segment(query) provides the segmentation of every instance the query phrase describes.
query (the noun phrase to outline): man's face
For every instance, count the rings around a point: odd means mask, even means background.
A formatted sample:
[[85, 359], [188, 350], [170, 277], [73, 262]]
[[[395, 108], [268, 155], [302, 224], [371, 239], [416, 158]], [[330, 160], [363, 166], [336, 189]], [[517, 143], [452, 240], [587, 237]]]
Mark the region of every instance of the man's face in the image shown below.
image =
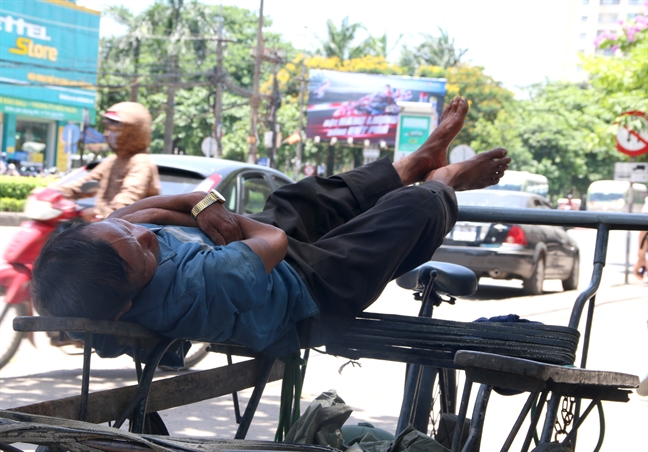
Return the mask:
[[87, 227], [86, 231], [90, 236], [109, 242], [123, 259], [129, 264], [131, 271], [129, 275], [130, 290], [138, 290], [145, 286], [152, 278], [158, 266], [159, 243], [155, 234], [145, 227], [133, 224], [121, 219], [114, 218], [95, 223]]

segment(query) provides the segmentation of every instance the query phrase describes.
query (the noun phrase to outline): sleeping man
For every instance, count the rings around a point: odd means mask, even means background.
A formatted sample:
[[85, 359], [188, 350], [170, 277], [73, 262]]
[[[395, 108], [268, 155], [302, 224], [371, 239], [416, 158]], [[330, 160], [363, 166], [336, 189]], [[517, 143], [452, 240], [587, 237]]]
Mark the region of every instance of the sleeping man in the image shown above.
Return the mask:
[[264, 211], [248, 217], [234, 214], [224, 209], [222, 196], [216, 192], [150, 197], [113, 212], [106, 221], [70, 227], [46, 244], [34, 268], [32, 289], [37, 310], [50, 315], [134, 321], [169, 337], [215, 342], [232, 341], [272, 356], [283, 356], [305, 346], [322, 345], [327, 336], [317, 336], [323, 331], [332, 334], [374, 302], [391, 280], [429, 260], [457, 219], [457, 205], [454, 191], [476, 189], [496, 184], [510, 162], [503, 148], [481, 153], [466, 161], [453, 164], [447, 162], [447, 148], [461, 130], [468, 107], [466, 100], [456, 97], [444, 111], [441, 122], [420, 149], [393, 164], [386, 158], [329, 178], [310, 177], [274, 191], [267, 200]]

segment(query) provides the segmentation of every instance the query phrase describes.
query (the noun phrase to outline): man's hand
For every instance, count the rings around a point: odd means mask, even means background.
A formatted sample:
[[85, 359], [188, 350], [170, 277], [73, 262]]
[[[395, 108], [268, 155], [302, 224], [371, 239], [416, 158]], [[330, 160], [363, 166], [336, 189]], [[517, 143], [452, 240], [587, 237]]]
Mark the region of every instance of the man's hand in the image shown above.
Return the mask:
[[239, 241], [244, 239], [237, 217], [229, 211], [220, 203], [214, 203], [201, 212], [197, 217], [197, 222], [200, 229], [217, 245], [223, 246], [234, 241]]

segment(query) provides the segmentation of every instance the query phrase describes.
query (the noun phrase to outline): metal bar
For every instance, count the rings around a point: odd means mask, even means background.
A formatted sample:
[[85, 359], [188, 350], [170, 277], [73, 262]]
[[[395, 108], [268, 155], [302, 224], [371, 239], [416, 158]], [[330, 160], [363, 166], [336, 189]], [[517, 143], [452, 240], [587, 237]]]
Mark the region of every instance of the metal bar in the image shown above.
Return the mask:
[[488, 403], [492, 390], [492, 386], [481, 384], [475, 403], [469, 436], [462, 450], [464, 452], [477, 452], [479, 449], [484, 420]]
[[[237, 424], [240, 424], [241, 420], [240, 406], [239, 404], [238, 395], [236, 391], [231, 394], [233, 402], [235, 414], [235, 420]], [[230, 367], [232, 364], [232, 356], [231, 352], [226, 354], [227, 358], [227, 362]]]
[[601, 224], [597, 229], [597, 234], [592, 276], [589, 287], [579, 295], [572, 309], [572, 313], [570, 318], [569, 327], [577, 329], [584, 306], [587, 301], [596, 294], [602, 278], [602, 274], [605, 263], [609, 233], [609, 228], [605, 225]]
[[255, 413], [269, 377], [275, 361], [275, 359], [266, 358], [264, 361], [260, 372], [255, 387], [246, 407], [245, 411], [238, 428], [234, 439], [244, 439], [252, 422]]
[[133, 358], [135, 362], [135, 367], [137, 379], [138, 384], [141, 380], [142, 372], [141, 349], [141, 342], [139, 338], [134, 341], [133, 345]]
[[551, 441], [551, 436], [554, 430], [556, 419], [560, 401], [562, 397], [553, 393], [548, 403], [547, 412], [540, 441], [542, 443], [547, 443]]
[[546, 390], [541, 393], [541, 394], [536, 410], [532, 416], [530, 425], [522, 447], [520, 452], [527, 452], [528, 450], [539, 420], [543, 407], [546, 401], [548, 395], [548, 391]]
[[643, 214], [582, 211], [565, 211], [541, 209], [477, 207], [473, 206], [459, 206], [458, 221], [488, 222], [501, 222], [506, 223], [551, 225], [567, 227], [582, 227], [595, 229], [604, 224], [609, 230], [648, 230], [648, 225]]
[[[123, 423], [139, 404], [139, 413], [134, 413], [131, 431], [135, 433], [142, 433], [143, 424], [146, 411], [146, 402], [155, 370], [163, 354], [173, 342], [177, 341], [177, 339], [163, 338], [150, 353], [147, 364], [144, 369], [143, 374], [138, 386], [138, 391], [120, 417], [115, 421], [114, 428], [120, 428]], [[143, 399], [143, 407], [140, 405]], [[138, 414], [140, 415], [141, 419], [138, 418]]]
[[539, 393], [530, 393], [528, 398], [510, 432], [507, 438], [502, 447], [500, 452], [508, 452], [528, 413], [533, 405], [535, 404], [538, 397]]
[[81, 397], [79, 411], [79, 418], [81, 421], [85, 421], [87, 417], [89, 387], [90, 369], [90, 365], [93, 337], [93, 333], [87, 331], [84, 335], [84, 355], [82, 375], [82, 380]]
[[472, 382], [467, 379], [464, 385], [460, 406], [459, 412], [452, 441], [451, 452], [459, 452], [463, 428], [464, 424], [470, 397], [472, 386]]

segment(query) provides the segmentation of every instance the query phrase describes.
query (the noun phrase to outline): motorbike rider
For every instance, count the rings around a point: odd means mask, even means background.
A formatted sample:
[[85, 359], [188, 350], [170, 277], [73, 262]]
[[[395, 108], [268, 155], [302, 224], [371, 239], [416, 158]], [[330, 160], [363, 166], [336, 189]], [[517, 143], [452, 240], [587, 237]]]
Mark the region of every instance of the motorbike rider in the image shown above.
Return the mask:
[[[103, 219], [116, 210], [144, 198], [160, 194], [160, 183], [157, 168], [148, 155], [148, 149], [151, 139], [151, 115], [143, 105], [133, 102], [121, 102], [110, 107], [103, 116], [103, 122], [105, 129], [104, 135], [109, 146], [115, 153], [104, 160], [84, 176], [64, 185], [51, 186], [71, 200], [96, 195], [96, 203], [94, 208], [84, 211], [84, 218]], [[85, 183], [93, 180], [99, 182], [98, 191], [91, 193], [83, 192], [82, 187]]]

